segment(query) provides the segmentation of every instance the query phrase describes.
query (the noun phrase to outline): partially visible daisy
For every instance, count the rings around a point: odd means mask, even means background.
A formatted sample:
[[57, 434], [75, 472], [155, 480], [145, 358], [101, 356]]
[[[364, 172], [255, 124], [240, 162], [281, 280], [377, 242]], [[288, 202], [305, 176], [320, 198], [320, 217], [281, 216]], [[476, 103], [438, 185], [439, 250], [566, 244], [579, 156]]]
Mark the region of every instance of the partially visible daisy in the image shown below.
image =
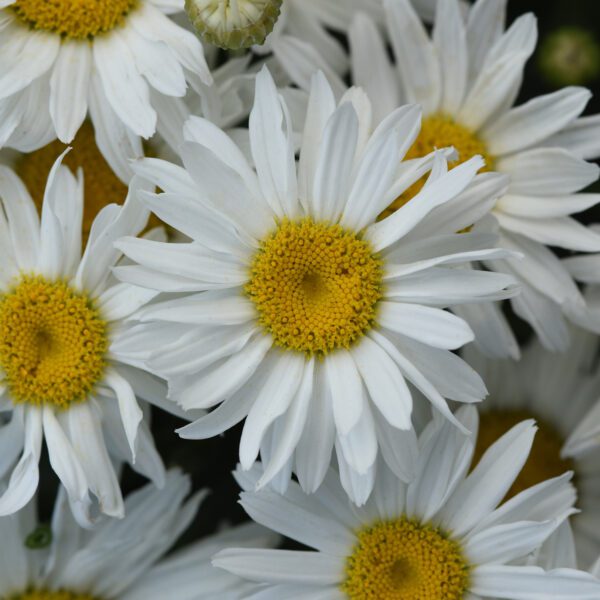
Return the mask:
[[0, 165], [0, 246], [3, 254], [0, 275], [0, 408], [11, 420], [2, 427], [2, 456], [0, 476], [9, 471], [8, 489], [0, 496], [0, 516], [16, 512], [30, 500], [38, 486], [41, 445], [46, 442], [51, 466], [65, 486], [77, 518], [87, 523], [93, 500], [101, 512], [118, 517], [123, 516], [123, 501], [111, 458], [132, 462], [135, 468], [162, 486], [164, 471], [135, 395], [164, 406], [165, 387], [147, 374], [123, 363], [118, 346], [127, 336], [126, 318], [157, 295], [154, 291], [114, 281], [110, 270], [121, 259], [121, 253], [113, 248], [113, 241], [127, 234], [136, 235], [145, 227], [149, 213], [136, 199], [140, 181], [133, 180], [130, 194], [122, 207], [112, 204], [104, 208], [94, 221], [82, 256], [83, 173], [79, 171], [76, 178], [61, 162], [63, 155], [56, 161], [48, 177], [40, 219], [34, 202], [19, 177], [11, 169]]
[[[260, 472], [240, 473], [237, 477], [245, 491], [241, 495], [241, 505], [255, 521], [311, 548], [305, 551], [234, 548], [216, 554], [213, 564], [266, 587], [248, 598], [255, 600], [271, 598], [321, 598], [366, 600], [500, 598], [516, 600], [566, 599], [594, 599], [600, 596], [600, 581], [587, 573], [571, 569], [548, 570], [514, 563], [538, 549], [571, 513], [574, 494], [569, 482], [569, 473], [534, 486], [498, 507], [526, 460], [536, 431], [532, 420], [519, 423], [488, 449], [480, 464], [467, 476], [475, 442], [441, 419], [434, 419], [420, 435], [416, 476], [407, 486], [385, 468], [379, 472], [372, 497], [362, 509], [350, 505], [333, 472], [329, 471], [322, 489], [313, 496], [304, 495], [294, 482], [284, 497], [269, 491], [252, 491]], [[462, 407], [456, 414], [468, 429], [477, 429], [477, 414], [473, 407]]]
[[164, 490], [159, 490], [149, 485], [129, 495], [125, 502], [127, 514], [123, 520], [102, 520], [92, 532], [83, 531], [70, 516], [64, 493], [59, 493], [50, 525], [38, 524], [34, 503], [15, 515], [0, 518], [0, 535], [3, 551], [0, 555], [0, 598], [14, 600], [167, 600], [206, 600], [218, 597], [227, 600], [238, 600], [247, 595], [254, 586], [211, 566], [210, 557], [219, 550], [232, 544], [268, 546], [275, 542], [276, 536], [255, 525], [244, 525], [207, 538], [168, 556], [164, 556], [190, 524], [205, 493], [201, 492], [186, 500], [191, 488], [189, 478], [174, 470], [167, 472]]
[[[416, 441], [411, 422], [412, 398], [407, 382], [412, 382], [448, 420], [455, 420], [445, 401], [478, 402], [485, 394], [484, 383], [451, 352], [474, 338], [467, 324], [442, 308], [465, 302], [484, 302], [513, 293], [511, 277], [456, 268], [470, 259], [503, 257], [505, 251], [493, 249], [494, 237], [476, 234], [448, 235], [434, 231], [419, 242], [404, 243], [404, 238], [434, 207], [450, 201], [471, 184], [483, 161], [477, 157], [448, 173], [442, 152], [404, 166], [400, 162], [418, 133], [420, 116], [418, 106], [401, 107], [370, 135], [370, 105], [361, 90], [355, 90], [338, 106], [322, 74], [315, 75], [297, 168], [288, 109], [266, 68], [257, 76], [255, 104], [250, 117], [250, 143], [256, 173], [230, 138], [206, 119], [193, 118], [185, 125], [188, 142], [181, 147], [184, 169], [160, 160], [144, 160], [135, 165], [136, 171], [165, 192], [158, 194], [141, 193], [144, 202], [163, 220], [191, 237], [190, 244], [167, 244], [127, 238], [116, 244], [136, 265], [116, 268], [116, 277], [158, 291], [179, 293], [175, 299], [155, 303], [135, 316], [142, 321], [128, 343], [131, 359], [170, 380], [170, 398], [186, 409], [218, 409], [180, 432], [183, 437], [199, 439], [217, 435], [246, 418], [239, 451], [243, 468], [250, 468], [260, 451], [267, 466], [261, 485], [278, 476], [284, 486], [293, 465], [306, 491], [317, 490], [328, 467], [334, 445], [344, 473], [344, 484], [357, 502], [364, 502], [372, 489], [378, 449], [401, 478], [411, 478]], [[417, 201], [380, 222], [375, 221], [383, 206], [433, 167], [426, 187]], [[483, 202], [495, 197], [504, 184], [502, 176], [492, 176], [472, 193]], [[412, 260], [414, 251], [427, 252], [427, 260]]]
[[167, 14], [183, 9], [184, 0], [3, 0], [0, 4], [0, 147], [7, 146], [26, 152], [40, 148], [57, 138], [66, 143], [71, 142], [88, 114], [93, 122], [100, 149], [111, 166], [123, 180], [128, 181], [128, 160], [142, 155], [141, 138], [147, 139], [155, 133], [159, 116], [174, 100], [185, 95], [188, 84], [210, 84], [211, 76], [204, 58], [202, 44], [192, 33], [177, 25]]
[[[312, 75], [316, 69], [323, 70], [337, 95], [342, 94], [344, 88], [343, 77], [347, 72], [349, 65], [347, 52], [339, 40], [340, 35], [347, 33], [354, 16], [360, 12], [365, 12], [382, 27], [385, 20], [382, 0], [285, 0], [281, 5], [281, 13], [273, 30], [262, 45], [254, 46], [254, 51], [259, 54], [272, 53], [292, 81], [301, 88], [309, 89]], [[436, 0], [412, 0], [413, 5], [420, 15], [427, 19], [432, 19]], [[240, 4], [266, 4], [265, 0], [238, 0]], [[223, 4], [225, 0], [199, 0], [205, 4]]]
[[[522, 283], [522, 293], [511, 300], [515, 312], [532, 326], [546, 348], [563, 351], [570, 343], [565, 318], [593, 328], [595, 323], [586, 320], [584, 300], [574, 280], [550, 248], [554, 246], [580, 252], [599, 252], [600, 235], [569, 216], [599, 203], [600, 195], [576, 193], [598, 178], [598, 167], [584, 160], [600, 155], [599, 116], [579, 118], [590, 97], [590, 91], [572, 86], [513, 107], [522, 80], [524, 66], [534, 50], [537, 37], [535, 16], [528, 14], [520, 17], [504, 32], [505, 0], [477, 0], [464, 20], [457, 0], [439, 0], [431, 39], [408, 0], [384, 0], [388, 30], [397, 63], [392, 65], [377, 27], [364, 13], [356, 17], [350, 31], [354, 83], [364, 86], [372, 100], [376, 120], [380, 120], [405, 101], [421, 103], [424, 113], [422, 130], [406, 157], [421, 157], [437, 147], [455, 146], [461, 162], [479, 154], [485, 157], [486, 169], [509, 175], [509, 188], [491, 209], [500, 230], [500, 246], [523, 253], [522, 259], [510, 258], [487, 267], [513, 274]], [[515, 354], [515, 343], [508, 325], [498, 309], [491, 304], [459, 312], [474, 328], [478, 338], [491, 347], [504, 343], [504, 354]], [[386, 215], [411, 199], [422, 182], [389, 206]]]
[[598, 485], [600, 478], [600, 371], [594, 369], [597, 340], [595, 336], [579, 331], [573, 331], [573, 348], [565, 355], [548, 352], [536, 341], [525, 349], [520, 362], [487, 360], [478, 353], [469, 350], [465, 356], [486, 382], [490, 395], [480, 407], [480, 422], [476, 456], [480, 456], [486, 448], [516, 423], [526, 418], [535, 418], [539, 429], [528, 459], [509, 492], [509, 498], [526, 488], [572, 469], [575, 474], [573, 482], [579, 495], [577, 505], [582, 511], [572, 519], [580, 563], [587, 568], [600, 554], [600, 489]]

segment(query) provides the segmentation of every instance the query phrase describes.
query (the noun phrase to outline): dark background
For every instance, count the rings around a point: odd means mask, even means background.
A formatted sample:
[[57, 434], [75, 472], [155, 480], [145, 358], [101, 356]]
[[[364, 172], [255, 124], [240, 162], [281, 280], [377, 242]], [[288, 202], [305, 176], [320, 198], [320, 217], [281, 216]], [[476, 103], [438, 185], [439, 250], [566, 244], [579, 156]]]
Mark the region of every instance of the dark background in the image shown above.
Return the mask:
[[[230, 474], [236, 463], [241, 425], [221, 437], [203, 441], [182, 441], [173, 431], [184, 423], [160, 411], [154, 411], [152, 428], [157, 447], [167, 466], [179, 466], [192, 477], [195, 489], [207, 488], [213, 491], [202, 506], [194, 523], [179, 543], [185, 544], [211, 532], [226, 523], [236, 523], [246, 519], [245, 514], [237, 502], [239, 490]], [[538, 55], [545, 38], [555, 30], [567, 26], [577, 26], [589, 31], [600, 44], [600, 0], [509, 0], [508, 24], [521, 14], [532, 10], [537, 15], [539, 28], [538, 50], [527, 66], [524, 83], [518, 104], [538, 95], [551, 92], [558, 88], [544, 77], [539, 67]], [[56, 482], [46, 458], [46, 465], [42, 467], [43, 478], [40, 493], [42, 516], [48, 520], [53, 502]], [[585, 114], [600, 113], [600, 80], [596, 78], [586, 84], [597, 96], [593, 97]], [[126, 468], [123, 477], [123, 488], [124, 494], [147, 482]], [[600, 207], [581, 214], [581, 220], [585, 222], [600, 222]], [[596, 183], [590, 191], [600, 192], [600, 184]], [[519, 333], [524, 336], [528, 333], [521, 329]]]

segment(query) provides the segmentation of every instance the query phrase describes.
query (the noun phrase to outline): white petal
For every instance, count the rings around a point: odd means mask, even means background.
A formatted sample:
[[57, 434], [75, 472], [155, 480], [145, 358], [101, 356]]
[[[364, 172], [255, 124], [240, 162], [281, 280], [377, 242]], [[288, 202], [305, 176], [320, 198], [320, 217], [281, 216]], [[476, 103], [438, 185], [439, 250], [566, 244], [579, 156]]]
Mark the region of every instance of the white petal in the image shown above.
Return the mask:
[[455, 114], [461, 106], [466, 89], [468, 72], [468, 64], [466, 30], [458, 0], [439, 0], [435, 17], [433, 35], [433, 40], [440, 62], [440, 74], [442, 81], [442, 93], [440, 111], [446, 114]]
[[213, 565], [226, 569], [239, 576], [259, 582], [296, 582], [309, 585], [326, 585], [339, 583], [343, 579], [344, 563], [342, 558], [311, 552], [274, 550], [228, 549], [217, 554], [213, 560]]
[[587, 573], [570, 569], [558, 569], [547, 572], [538, 567], [526, 567], [499, 565], [485, 565], [476, 567], [472, 575], [471, 591], [476, 594], [487, 597], [500, 597], [510, 600], [547, 600], [551, 598], [555, 600], [594, 600], [600, 596], [600, 581]]
[[454, 349], [458, 348], [474, 339], [474, 334], [466, 322], [447, 311], [415, 304], [388, 302], [380, 302], [378, 321], [384, 327], [432, 346], [445, 349]]
[[150, 103], [149, 88], [136, 66], [131, 51], [119, 31], [114, 31], [108, 36], [99, 36], [95, 38], [93, 46], [94, 63], [99, 75], [108, 101], [114, 111], [125, 124], [138, 135], [147, 139], [155, 133], [157, 116]]
[[104, 378], [105, 383], [110, 386], [116, 395], [123, 424], [129, 444], [133, 462], [135, 463], [136, 451], [136, 443], [138, 427], [143, 417], [143, 413], [139, 406], [134, 392], [131, 386], [127, 381], [115, 368], [109, 368], [106, 372]]
[[403, 430], [411, 429], [412, 396], [400, 370], [387, 353], [376, 343], [366, 336], [361, 339], [359, 343], [350, 350], [372, 400], [382, 414], [391, 425]]
[[587, 186], [598, 178], [599, 168], [595, 165], [578, 158], [569, 152], [559, 148], [539, 148], [518, 153], [514, 155], [500, 159], [496, 165], [497, 170], [511, 175], [510, 194], [539, 196], [550, 195], [554, 196], [574, 193]]
[[537, 97], [518, 107], [510, 110], [483, 130], [481, 134], [486, 141], [490, 153], [497, 156], [507, 154], [525, 149], [543, 141], [563, 128], [576, 118], [584, 109], [591, 96], [590, 92], [584, 88], [567, 87], [550, 94]]
[[[384, 5], [387, 13], [388, 31], [392, 44], [408, 101], [421, 104], [425, 114], [437, 111], [440, 103], [442, 87], [440, 68], [435, 49], [421, 21], [408, 0], [385, 0]], [[406, 56], [410, 56], [411, 60], [403, 60]]]
[[291, 136], [292, 132], [290, 119], [284, 102], [278, 94], [275, 84], [268, 70], [264, 68], [256, 79], [255, 103], [249, 118], [250, 142], [261, 188], [266, 199], [279, 217], [288, 216], [292, 218], [298, 216], [298, 197], [294, 151]]
[[273, 366], [270, 374], [255, 400], [246, 420], [240, 442], [240, 463], [244, 469], [248, 469], [256, 459], [258, 454], [261, 440], [266, 431], [273, 421], [285, 413], [298, 389], [301, 382], [305, 363], [304, 356], [288, 352], [281, 355]]
[[355, 427], [362, 415], [365, 398], [361, 379], [354, 361], [350, 353], [344, 349], [340, 349], [325, 358], [325, 370], [332, 400], [333, 412], [337, 430], [339, 435], [347, 435], [351, 429]]

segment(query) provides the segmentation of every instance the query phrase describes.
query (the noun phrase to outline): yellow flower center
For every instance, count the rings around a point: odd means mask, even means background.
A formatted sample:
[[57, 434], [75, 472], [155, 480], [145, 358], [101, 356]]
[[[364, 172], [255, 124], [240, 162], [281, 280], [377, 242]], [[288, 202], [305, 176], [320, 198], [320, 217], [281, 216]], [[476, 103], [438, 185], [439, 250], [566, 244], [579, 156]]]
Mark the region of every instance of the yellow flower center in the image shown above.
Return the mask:
[[[485, 144], [471, 131], [451, 118], [441, 114], [436, 114], [423, 119], [421, 130], [415, 142], [406, 155], [405, 160], [420, 158], [437, 149], [453, 146], [460, 156], [453, 166], [463, 163], [478, 154], [484, 157], [485, 165], [482, 171], [488, 171], [493, 170], [494, 162], [493, 157], [489, 155]], [[413, 184], [388, 207], [381, 214], [379, 218], [382, 219], [388, 216], [403, 206], [417, 194], [421, 191], [427, 177], [425, 176]]]
[[346, 578], [340, 588], [351, 600], [462, 600], [469, 587], [469, 566], [458, 543], [452, 540], [443, 532], [435, 527], [403, 517], [393, 521], [379, 523], [360, 532], [352, 554], [346, 561]]
[[33, 29], [51, 32], [67, 38], [82, 40], [104, 34], [121, 25], [128, 14], [139, 4], [139, 0], [18, 0], [9, 7], [16, 13], [20, 20]]
[[339, 348], [348, 348], [374, 325], [376, 313], [376, 305], [381, 296], [382, 263], [373, 253], [367, 242], [338, 225], [317, 223], [307, 218], [297, 222], [283, 221], [277, 230], [263, 242], [252, 263], [250, 280], [245, 291], [257, 308], [261, 325], [272, 335], [276, 344], [283, 348], [311, 354], [324, 354]]
[[84, 401], [102, 376], [105, 368], [105, 356], [108, 349], [107, 326], [89, 298], [75, 291], [62, 281], [49, 282], [40, 276], [23, 276], [17, 285], [11, 291], [0, 297], [0, 366], [12, 400], [17, 403], [27, 403], [37, 405], [47, 404], [66, 409], [73, 403]]
[[[84, 174], [84, 206], [82, 228], [82, 244], [86, 244], [94, 220], [99, 212], [109, 204], [122, 204], [127, 196], [127, 187], [114, 173], [102, 155], [95, 142], [94, 128], [89, 121], [85, 121], [70, 144], [72, 150], [64, 156], [63, 163], [75, 174], [80, 167]], [[57, 139], [41, 149], [21, 156], [15, 165], [15, 170], [27, 187], [40, 213], [41, 211], [48, 174], [55, 161], [67, 146]], [[151, 215], [148, 225], [149, 229], [161, 223], [155, 215]]]
[[98, 600], [88, 594], [83, 594], [66, 591], [55, 591], [31, 590], [24, 593], [11, 596], [9, 600]]
[[482, 413], [480, 417], [480, 427], [472, 464], [475, 466], [485, 451], [490, 446], [513, 426], [524, 420], [534, 418], [537, 422], [538, 428], [530, 454], [524, 467], [513, 484], [505, 499], [511, 498], [527, 488], [560, 475], [569, 470], [573, 470], [574, 464], [572, 460], [561, 458], [561, 451], [564, 441], [562, 437], [554, 427], [546, 421], [524, 410], [492, 411]]

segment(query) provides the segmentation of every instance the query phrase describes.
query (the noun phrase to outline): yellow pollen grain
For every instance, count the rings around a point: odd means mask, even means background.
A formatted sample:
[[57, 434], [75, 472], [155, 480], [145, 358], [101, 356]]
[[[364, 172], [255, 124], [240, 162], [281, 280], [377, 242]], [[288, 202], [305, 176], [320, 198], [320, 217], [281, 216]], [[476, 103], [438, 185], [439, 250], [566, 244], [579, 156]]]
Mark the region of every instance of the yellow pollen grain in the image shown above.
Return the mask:
[[102, 378], [105, 367], [105, 358], [108, 348], [107, 326], [89, 298], [75, 291], [62, 281], [48, 281], [39, 276], [24, 276], [12, 290], [0, 297], [0, 368], [13, 402], [37, 405], [51, 405], [65, 410], [73, 403], [85, 401], [97, 382]]
[[478, 437], [472, 463], [473, 467], [477, 464], [483, 454], [494, 442], [515, 425], [527, 419], [534, 418], [537, 422], [538, 428], [528, 460], [504, 499], [509, 499], [532, 486], [563, 474], [567, 471], [574, 469], [574, 461], [567, 459], [563, 459], [560, 455], [564, 440], [555, 428], [546, 421], [525, 410], [503, 411], [495, 411], [481, 413]]
[[56, 591], [34, 590], [29, 590], [29, 591], [9, 597], [9, 600], [98, 600], [91, 595], [71, 592], [62, 590]]
[[[492, 171], [494, 164], [493, 157], [488, 153], [486, 145], [470, 130], [447, 116], [440, 114], [435, 114], [424, 119], [419, 135], [406, 155], [405, 160], [420, 158], [437, 149], [453, 146], [460, 156], [453, 166], [463, 163], [476, 155], [481, 155], [485, 161], [485, 165], [480, 171]], [[388, 216], [403, 206], [416, 195], [420, 192], [427, 178], [426, 175], [412, 185], [379, 215], [380, 220]]]
[[[82, 227], [82, 244], [86, 244], [95, 217], [108, 204], [122, 204], [127, 196], [127, 186], [116, 176], [96, 145], [94, 129], [89, 121], [85, 121], [70, 144], [71, 150], [64, 156], [63, 163], [75, 175], [80, 167], [84, 172], [84, 207]], [[25, 184], [41, 214], [43, 200], [48, 174], [58, 156], [68, 147], [61, 142], [56, 140], [40, 149], [21, 156], [15, 165], [15, 170]], [[152, 214], [147, 227], [152, 228], [161, 222]]]
[[127, 15], [138, 6], [140, 0], [17, 0], [10, 7], [16, 14], [20, 20], [33, 29], [51, 32], [66, 38], [79, 40], [90, 39], [99, 35], [105, 34], [122, 25]]
[[252, 263], [250, 279], [244, 291], [256, 306], [261, 326], [273, 336], [275, 344], [282, 348], [310, 354], [322, 355], [340, 348], [348, 348], [374, 326], [376, 315], [376, 304], [381, 297], [382, 263], [373, 253], [368, 243], [360, 239], [356, 234], [337, 225], [317, 223], [307, 218], [296, 222], [285, 220], [274, 233], [263, 242]]
[[358, 533], [356, 544], [346, 563], [346, 577], [341, 587], [342, 591], [352, 600], [461, 600], [468, 591], [470, 568], [463, 556], [460, 545], [436, 527], [403, 517], [394, 521], [381, 522]]

